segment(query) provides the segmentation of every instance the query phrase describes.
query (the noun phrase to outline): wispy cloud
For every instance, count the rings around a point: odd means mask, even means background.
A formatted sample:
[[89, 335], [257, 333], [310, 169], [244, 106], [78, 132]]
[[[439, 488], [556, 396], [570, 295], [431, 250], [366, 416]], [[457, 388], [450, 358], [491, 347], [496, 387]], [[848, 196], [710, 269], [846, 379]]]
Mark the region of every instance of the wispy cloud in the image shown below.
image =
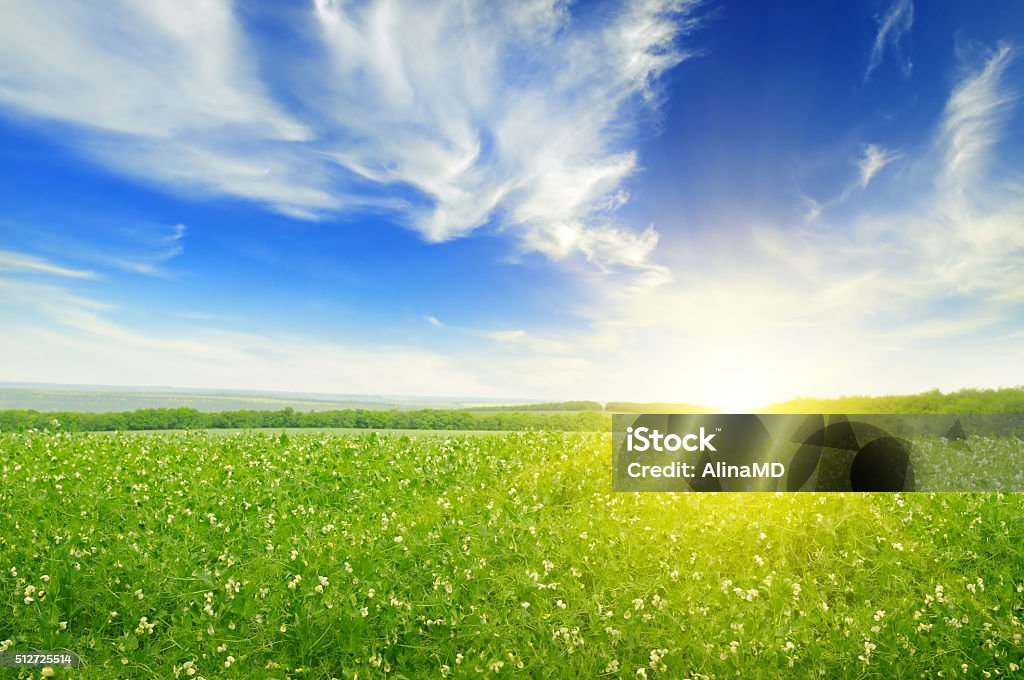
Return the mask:
[[492, 352], [438, 352], [407, 344], [348, 343], [292, 334], [275, 334], [215, 329], [198, 323], [170, 334], [134, 329], [117, 320], [110, 305], [74, 293], [59, 285], [26, 284], [0, 278], [0, 316], [12, 319], [0, 334], [0, 355], [19, 357], [17, 362], [5, 362], [0, 369], [0, 380], [92, 384], [138, 384], [204, 388], [275, 389], [310, 392], [501, 397], [536, 394], [558, 399], [571, 396], [568, 386], [595, 371], [588, 361], [573, 357], [498, 356]]
[[1008, 111], [1018, 98], [1018, 92], [1005, 86], [1004, 73], [1017, 54], [1009, 45], [1000, 45], [994, 52], [990, 53], [984, 66], [980, 71], [962, 80], [956, 87], [946, 106], [942, 131], [945, 146], [945, 178], [956, 183], [973, 179], [976, 174], [985, 168], [986, 161], [990, 158], [989, 153], [997, 140]]
[[[577, 21], [566, 2], [535, 0], [523, 3], [375, 1], [356, 3], [315, 0], [312, 11], [281, 9], [281, 14], [328, 56], [313, 67], [287, 45], [248, 31], [228, 4], [191, 0], [171, 4], [118, 0], [103, 13], [71, 0], [52, 3], [8, 3], [0, 8], [0, 106], [28, 120], [58, 121], [71, 127], [62, 137], [105, 165], [164, 187], [246, 198], [295, 217], [316, 218], [366, 206], [395, 211], [427, 240], [443, 242], [491, 224], [517, 236], [522, 249], [560, 259], [576, 253], [602, 266], [646, 267], [658, 239], [653, 228], [637, 231], [615, 221], [615, 212], [628, 198], [628, 181], [639, 169], [630, 134], [638, 109], [657, 107], [659, 76], [691, 54], [678, 43], [693, 26], [693, 0], [635, 0]], [[276, 68], [261, 67], [261, 56], [273, 53]]]
[[241, 317], [236, 315], [214, 313], [202, 311], [190, 311], [175, 312], [177, 317], [194, 321], [207, 321], [229, 323], [235, 323], [241, 321]]
[[914, 19], [914, 9], [913, 0], [895, 0], [888, 9], [877, 18], [878, 28], [870, 55], [869, 62], [864, 78], [868, 80], [874, 71], [881, 65], [887, 49], [894, 53], [895, 57], [900, 60], [903, 71], [908, 76], [913, 65], [908, 56], [904, 56], [901, 44], [904, 36], [911, 31]]
[[862, 156], [858, 162], [858, 167], [860, 174], [860, 184], [861, 188], [866, 188], [871, 181], [883, 168], [896, 159], [900, 158], [900, 154], [887, 150], [876, 144], [869, 144], [864, 147]]
[[144, 248], [144, 252], [131, 255], [109, 256], [99, 256], [113, 266], [129, 272], [152, 276], [163, 277], [169, 276], [163, 266], [169, 261], [181, 255], [184, 251], [183, 241], [188, 231], [184, 224], [176, 224], [168, 230], [136, 230], [135, 234], [142, 233], [144, 242], [138, 245]]
[[562, 340], [527, 332], [521, 329], [508, 330], [476, 331], [477, 335], [493, 341], [510, 350], [523, 350], [543, 354], [565, 355], [572, 353], [572, 347]]
[[7, 251], [0, 251], [0, 271], [31, 273], [36, 273], [68, 278], [83, 279], [94, 279], [98, 278], [97, 274], [90, 270], [74, 269], [57, 265], [45, 259], [22, 253]]
[[801, 195], [798, 199], [800, 209], [804, 217], [804, 221], [808, 223], [818, 222], [823, 216], [834, 208], [843, 204], [859, 193], [867, 189], [872, 180], [887, 166], [891, 163], [902, 158], [903, 154], [895, 151], [889, 150], [876, 143], [871, 143], [863, 145], [860, 155], [856, 158], [857, 177], [851, 181], [837, 194], [823, 201], [807, 195]]
[[444, 328], [444, 324], [436, 317], [431, 315], [428, 315], [423, 318], [428, 324], [435, 328]]

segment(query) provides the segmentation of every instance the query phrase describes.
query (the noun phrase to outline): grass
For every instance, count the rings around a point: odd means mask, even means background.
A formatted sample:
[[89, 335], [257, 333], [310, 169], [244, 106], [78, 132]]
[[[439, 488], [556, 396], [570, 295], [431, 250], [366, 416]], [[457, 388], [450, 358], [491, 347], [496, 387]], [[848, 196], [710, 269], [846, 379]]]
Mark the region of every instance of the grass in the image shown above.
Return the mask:
[[[453, 430], [366, 428], [275, 428], [215, 429], [202, 430], [206, 435], [235, 437], [253, 434], [262, 434], [277, 436], [283, 433], [289, 436], [318, 434], [363, 436], [369, 434], [402, 437], [489, 436], [510, 434], [506, 431], [486, 430]], [[152, 435], [165, 434], [188, 434], [190, 430], [138, 430], [131, 433]], [[108, 431], [96, 434], [122, 434]]]
[[0, 642], [12, 649], [67, 649], [81, 655], [83, 667], [56, 675], [95, 678], [601, 677], [646, 678], [903, 677], [1014, 677], [1024, 663], [1024, 497], [1020, 494], [612, 494], [608, 435], [530, 433], [423, 437], [245, 433], [224, 437], [201, 432], [97, 435], [35, 432], [0, 435]]

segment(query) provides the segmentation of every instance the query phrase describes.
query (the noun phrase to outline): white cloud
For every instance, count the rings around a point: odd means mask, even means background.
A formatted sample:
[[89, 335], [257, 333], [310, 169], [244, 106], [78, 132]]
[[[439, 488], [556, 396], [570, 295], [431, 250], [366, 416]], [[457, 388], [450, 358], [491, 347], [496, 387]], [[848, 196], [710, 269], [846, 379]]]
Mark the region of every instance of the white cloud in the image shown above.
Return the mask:
[[904, 36], [912, 29], [914, 17], [914, 6], [912, 0], [895, 0], [886, 12], [877, 18], [878, 28], [870, 55], [869, 64], [865, 73], [865, 80], [869, 79], [872, 74], [881, 64], [887, 49], [895, 53], [895, 56], [903, 61], [902, 67], [905, 74], [909, 75], [912, 65], [910, 60], [902, 55], [901, 43]]
[[[279, 9], [281, 15], [324, 59], [307, 60], [292, 46], [249, 31], [227, 3], [188, 0], [174, 4], [118, 0], [101, 12], [86, 3], [60, 0], [50, 3], [0, 4], [0, 105], [14, 116], [66, 123], [62, 137], [102, 163], [143, 180], [181, 190], [248, 198], [295, 217], [315, 218], [365, 206], [396, 210], [429, 241], [445, 241], [492, 223], [519, 237], [523, 249], [560, 259], [577, 252], [601, 266], [645, 267], [658, 238], [653, 229], [638, 233], [614, 222], [614, 211], [627, 200], [626, 182], [639, 168], [629, 135], [638, 107], [656, 107], [659, 76], [688, 56], [677, 41], [695, 25], [689, 13], [696, 0], [634, 0], [577, 20], [561, 0], [531, 0], [521, 3], [373, 0], [362, 3], [315, 0], [310, 11]], [[403, 201], [388, 198], [397, 186], [409, 196]]]
[[85, 298], [59, 286], [21, 283], [0, 278], [0, 316], [11, 320], [0, 334], [0, 354], [19, 358], [0, 367], [0, 381], [119, 385], [157, 385], [178, 387], [311, 392], [483, 397], [562, 396], [563, 385], [577, 383], [595, 370], [589, 361], [575, 357], [540, 357], [479, 351], [434, 351], [406, 344], [365, 344], [330, 341], [306, 336], [226, 331], [202, 326], [203, 317], [194, 315], [195, 324], [169, 332], [165, 330], [142, 331], [115, 320], [118, 310], [97, 300]]
[[141, 253], [117, 256], [109, 255], [96, 255], [98, 260], [128, 272], [165, 278], [169, 276], [163, 266], [171, 260], [181, 255], [184, 251], [184, 240], [188, 229], [182, 224], [177, 224], [169, 229], [161, 228], [137, 228], [134, 233], [137, 241], [141, 233], [143, 243], [139, 244], [145, 250]]
[[996, 51], [990, 54], [983, 68], [976, 73], [963, 79], [954, 90], [946, 106], [942, 130], [945, 146], [945, 178], [954, 183], [972, 180], [984, 169], [992, 148], [997, 139], [1009, 108], [1017, 99], [1017, 93], [1006, 86], [1004, 80], [1005, 71], [1017, 54], [1008, 45], [1001, 45]]
[[896, 159], [900, 158], [900, 154], [887, 150], [876, 144], [869, 144], [864, 147], [862, 156], [858, 162], [858, 168], [860, 175], [860, 184], [861, 188], [866, 188], [871, 181], [883, 168]]
[[519, 329], [514, 330], [488, 331], [476, 331], [477, 335], [493, 341], [499, 344], [509, 351], [520, 351], [524, 349], [537, 354], [556, 355], [568, 355], [572, 353], [572, 347], [564, 341], [532, 333]]
[[31, 273], [37, 273], [68, 278], [85, 279], [94, 279], [98, 276], [94, 271], [69, 268], [57, 265], [45, 259], [22, 253], [7, 251], [0, 251], [0, 271]]

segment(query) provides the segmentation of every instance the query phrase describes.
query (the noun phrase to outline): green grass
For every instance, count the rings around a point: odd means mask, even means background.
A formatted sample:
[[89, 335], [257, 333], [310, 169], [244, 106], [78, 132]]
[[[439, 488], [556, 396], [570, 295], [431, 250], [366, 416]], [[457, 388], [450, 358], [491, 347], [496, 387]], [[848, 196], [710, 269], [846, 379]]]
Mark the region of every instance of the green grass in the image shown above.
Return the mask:
[[[248, 434], [265, 434], [274, 436], [284, 433], [290, 436], [295, 435], [323, 434], [340, 435], [355, 435], [360, 436], [372, 434], [400, 437], [414, 437], [489, 436], [510, 434], [506, 431], [484, 430], [453, 430], [366, 428], [249, 428], [247, 429], [207, 429], [202, 431], [212, 436], [225, 437], [235, 437]], [[193, 431], [187, 430], [144, 430], [140, 431], [132, 431], [133, 434], [186, 434]], [[103, 432], [95, 434], [122, 434], [113, 432]]]
[[14, 649], [68, 649], [82, 656], [83, 667], [57, 675], [88, 678], [560, 677], [684, 678], [867, 677], [1015, 677], [1024, 659], [1024, 494], [612, 494], [608, 435], [524, 433], [503, 435], [418, 437], [248, 433], [225, 437], [200, 432], [98, 435], [36, 432], [0, 435], [0, 637]]

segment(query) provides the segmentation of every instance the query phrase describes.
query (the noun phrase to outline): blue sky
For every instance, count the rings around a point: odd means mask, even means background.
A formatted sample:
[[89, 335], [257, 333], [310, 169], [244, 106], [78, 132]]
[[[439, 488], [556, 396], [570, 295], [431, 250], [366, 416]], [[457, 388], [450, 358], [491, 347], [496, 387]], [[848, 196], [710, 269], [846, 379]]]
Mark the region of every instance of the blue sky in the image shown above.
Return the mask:
[[523, 398], [581, 398], [696, 401], [737, 408], [800, 395], [901, 392], [1024, 383], [1024, 121], [1018, 96], [1024, 83], [1024, 5], [1018, 2], [963, 3], [865, 2], [465, 2], [151, 3], [117, 0], [100, 11], [87, 2], [3, 3], [0, 15], [0, 380], [14, 381]]

